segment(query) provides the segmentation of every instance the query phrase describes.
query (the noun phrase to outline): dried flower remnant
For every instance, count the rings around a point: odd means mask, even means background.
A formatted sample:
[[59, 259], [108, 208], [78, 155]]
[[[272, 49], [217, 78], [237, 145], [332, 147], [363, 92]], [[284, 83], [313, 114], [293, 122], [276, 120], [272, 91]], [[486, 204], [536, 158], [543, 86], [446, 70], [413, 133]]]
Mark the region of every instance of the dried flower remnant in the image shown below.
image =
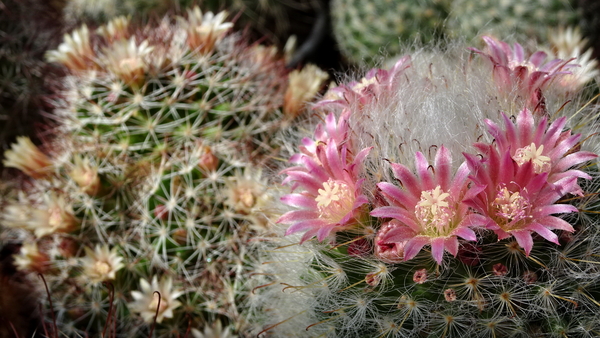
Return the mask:
[[89, 30], [85, 24], [75, 30], [70, 34], [64, 34], [64, 42], [59, 45], [58, 50], [47, 51], [46, 58], [49, 62], [57, 62], [62, 64], [72, 71], [86, 71], [93, 70], [95, 67], [93, 60], [96, 56], [91, 44]]
[[451, 302], [456, 301], [457, 299], [456, 291], [455, 290], [450, 288], [451, 289], [446, 289], [444, 292], [444, 296], [446, 301]]
[[16, 168], [22, 171], [29, 176], [35, 179], [40, 179], [49, 176], [53, 171], [53, 165], [51, 159], [37, 147], [33, 143], [28, 137], [17, 137], [17, 143], [13, 144], [11, 148], [4, 153], [5, 159], [3, 162], [4, 166]]
[[284, 112], [288, 117], [293, 118], [301, 114], [305, 104], [313, 98], [318, 92], [322, 86], [324, 81], [328, 78], [328, 74], [316, 66], [311, 64], [310, 64], [299, 70], [294, 70], [288, 75], [289, 83], [284, 96], [284, 103], [283, 108]]
[[528, 270], [524, 272], [522, 277], [524, 282], [527, 284], [532, 284], [536, 282], [538, 278], [538, 276], [536, 272], [529, 270]]
[[154, 276], [150, 285], [144, 278], [140, 279], [140, 285], [141, 291], [134, 291], [130, 292], [135, 302], [129, 303], [129, 307], [132, 312], [139, 313], [146, 323], [152, 323], [156, 316], [156, 323], [161, 323], [164, 318], [173, 318], [173, 310], [182, 305], [176, 299], [184, 293], [177, 289], [173, 289], [172, 280], [170, 277], [163, 276], [159, 284], [157, 277]]
[[383, 224], [377, 233], [374, 241], [375, 245], [375, 251], [374, 253], [377, 258], [385, 262], [390, 263], [398, 263], [404, 261], [404, 247], [407, 241], [402, 242], [386, 243], [381, 240], [386, 237], [386, 236], [389, 231], [401, 225], [395, 220], [391, 221]]
[[101, 183], [98, 174], [98, 169], [90, 164], [89, 157], [82, 160], [80, 156], [76, 156], [74, 160], [74, 167], [69, 174], [69, 175], [79, 186], [84, 193], [93, 196], [97, 194], [100, 188]]
[[30, 243], [24, 243], [21, 248], [18, 254], [14, 256], [14, 262], [15, 266], [18, 270], [25, 271], [32, 271], [40, 273], [45, 273], [49, 267], [50, 261], [48, 255], [40, 251], [36, 242]]
[[403, 188], [387, 182], [382, 182], [377, 185], [390, 205], [377, 208], [371, 212], [371, 216], [395, 219], [397, 226], [387, 232], [377, 245], [405, 242], [404, 247], [404, 261], [410, 260], [415, 257], [425, 245], [431, 245], [432, 256], [438, 264], [441, 264], [444, 250], [456, 256], [458, 252], [458, 237], [472, 241], [476, 241], [475, 232], [470, 228], [483, 224], [485, 219], [481, 216], [470, 212], [468, 206], [461, 201], [466, 198], [472, 197], [479, 189], [467, 189], [469, 171], [465, 162], [460, 166], [453, 179], [451, 171], [452, 160], [449, 150], [443, 146], [438, 151], [435, 158], [434, 173], [429, 168], [429, 164], [422, 153], [417, 152], [415, 160], [418, 176], [414, 174], [404, 165], [395, 163], [391, 164], [395, 177], [403, 184]]
[[428, 277], [427, 270], [423, 268], [424, 269], [420, 269], [414, 272], [413, 277], [413, 282], [417, 283], [418, 284], [424, 284], [427, 280]]
[[197, 50], [201, 53], [209, 53], [213, 48], [216, 42], [222, 38], [233, 25], [231, 22], [224, 22], [228, 12], [223, 11], [215, 15], [211, 12], [203, 13], [198, 6], [188, 10], [188, 19], [181, 18], [180, 23], [187, 32], [187, 44], [191, 50]]
[[144, 81], [145, 75], [148, 66], [147, 55], [153, 50], [153, 46], [148, 46], [148, 42], [146, 39], [139, 44], [134, 36], [127, 40], [122, 40], [116, 41], [104, 49], [101, 59], [105, 64], [107, 69], [124, 82], [129, 85], [138, 85]]
[[235, 175], [231, 177], [225, 182], [226, 186], [224, 193], [225, 193], [225, 204], [237, 213], [244, 215], [249, 215], [253, 213], [257, 207], [263, 206], [266, 198], [266, 183], [262, 179], [262, 171], [260, 168], [246, 167], [243, 171], [237, 170]]
[[106, 24], [102, 26], [97, 29], [97, 33], [101, 36], [106, 39], [108, 43], [111, 43], [118, 40], [126, 40], [130, 38], [129, 28], [131, 17], [129, 16], [120, 16], [113, 19]]
[[124, 267], [123, 258], [118, 255], [116, 247], [111, 250], [109, 249], [108, 245], [97, 245], [94, 250], [87, 247], [84, 248], [86, 255], [81, 261], [84, 269], [82, 277], [88, 280], [92, 283], [98, 283], [109, 280], [114, 280], [116, 277], [116, 272], [120, 269]]
[[492, 269], [492, 273], [496, 276], [505, 276], [508, 274], [508, 270], [506, 266], [504, 264], [500, 263], [497, 263], [493, 265]]

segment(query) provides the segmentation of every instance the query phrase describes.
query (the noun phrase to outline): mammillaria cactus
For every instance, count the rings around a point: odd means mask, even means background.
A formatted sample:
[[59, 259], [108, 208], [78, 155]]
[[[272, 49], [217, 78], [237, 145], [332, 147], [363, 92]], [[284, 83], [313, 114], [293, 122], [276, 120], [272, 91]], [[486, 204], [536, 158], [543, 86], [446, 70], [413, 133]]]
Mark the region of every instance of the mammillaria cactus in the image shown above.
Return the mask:
[[598, 205], [597, 151], [597, 107], [585, 108], [587, 98], [581, 83], [575, 91], [561, 79], [571, 75], [572, 60], [545, 60], [545, 52], [528, 53], [518, 44], [511, 46], [493, 37], [486, 37], [487, 49], [477, 50], [451, 44], [446, 50], [420, 50], [400, 59], [391, 70], [373, 69], [362, 79], [331, 89], [314, 108], [322, 116], [318, 124], [304, 127], [314, 130], [314, 137], [300, 134], [301, 142], [287, 146], [298, 152], [289, 159], [292, 165], [281, 172], [293, 192], [281, 196], [283, 211], [272, 234], [255, 240], [264, 256], [255, 263], [253, 289], [248, 302], [253, 320], [262, 325], [254, 331], [258, 336], [315, 337], [594, 337], [600, 332], [600, 322], [595, 315], [600, 307]]
[[416, 39], [424, 42], [428, 42], [443, 36], [443, 23], [448, 14], [450, 6], [450, 0], [394, 1], [378, 0], [369, 2], [349, 0], [333, 0], [331, 6], [331, 12], [335, 37], [344, 56], [353, 62], [358, 63], [365, 61], [370, 62], [370, 58], [379, 54], [382, 48], [392, 55], [399, 54], [401, 46]]
[[539, 41], [546, 41], [548, 29], [553, 27], [577, 24], [580, 16], [573, 0], [544, 0], [524, 2], [516, 1], [490, 1], [452, 0], [451, 8], [447, 23], [447, 31], [450, 36], [470, 39], [482, 34], [492, 34], [502, 36], [512, 34], [518, 39], [528, 39], [533, 38]]
[[[118, 17], [93, 32], [85, 25], [66, 36], [62, 45], [47, 54], [49, 59], [68, 67], [69, 74], [64, 80], [67, 90], [57, 101], [57, 139], [38, 148], [23, 137], [6, 155], [5, 166], [19, 168], [26, 176], [0, 208], [0, 219], [8, 231], [2, 231], [2, 240], [25, 242], [14, 260], [19, 270], [43, 273], [47, 281], [60, 334], [143, 336], [180, 336], [194, 328], [197, 335], [224, 327], [224, 332], [243, 333], [248, 325], [237, 305], [246, 294], [243, 279], [247, 273], [248, 239], [267, 222], [257, 209], [269, 200], [261, 172], [278, 152], [272, 137], [303, 111], [303, 102], [313, 97], [327, 75], [312, 66], [289, 75], [275, 49], [246, 43], [240, 35], [227, 34], [232, 24], [225, 21], [226, 13], [202, 13], [197, 7], [189, 10], [186, 17], [166, 18], [156, 27], [135, 28], [126, 17]], [[295, 76], [312, 79], [313, 85], [290, 80]], [[298, 84], [309, 90], [297, 90]]]

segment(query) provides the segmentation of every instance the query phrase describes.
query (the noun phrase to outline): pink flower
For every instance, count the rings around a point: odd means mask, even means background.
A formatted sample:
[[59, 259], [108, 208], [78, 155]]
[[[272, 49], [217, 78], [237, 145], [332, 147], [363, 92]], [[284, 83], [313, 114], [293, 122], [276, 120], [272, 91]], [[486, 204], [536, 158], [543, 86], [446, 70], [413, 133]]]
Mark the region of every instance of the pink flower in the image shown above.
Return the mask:
[[[279, 218], [278, 223], [292, 224], [287, 230], [286, 235], [302, 231], [306, 231], [300, 242], [306, 241], [316, 235], [318, 240], [322, 241], [333, 232], [344, 230], [357, 224], [356, 218], [362, 214], [362, 206], [368, 202], [366, 196], [362, 194], [361, 189], [364, 179], [359, 179], [360, 164], [368, 154], [371, 148], [365, 148], [353, 157], [345, 144], [340, 145], [333, 137], [325, 141], [313, 142], [314, 150], [310, 147], [304, 148], [304, 153], [295, 155], [289, 160], [301, 164], [283, 171], [287, 176], [283, 183], [294, 182], [292, 189], [303, 188], [303, 192], [286, 195], [280, 199], [285, 204], [301, 209], [287, 212]], [[328, 134], [335, 137], [339, 131], [335, 123], [335, 119], [331, 113], [328, 117]], [[324, 137], [318, 129], [317, 138]]]
[[577, 208], [570, 205], [554, 203], [564, 195], [563, 191], [573, 191], [577, 185], [577, 177], [573, 176], [564, 178], [554, 184], [548, 184], [548, 172], [543, 172], [537, 175], [534, 162], [530, 160], [522, 164], [516, 163], [508, 149], [501, 153], [491, 144], [486, 151], [487, 158], [481, 159], [471, 154], [465, 154], [468, 165], [472, 173], [470, 177], [480, 192], [475, 196], [465, 199], [465, 203], [486, 217], [486, 228], [495, 232], [499, 240], [514, 237], [528, 256], [533, 246], [532, 233], [536, 233], [547, 240], [554, 243], [559, 244], [557, 235], [550, 230], [558, 229], [573, 232], [573, 227], [567, 222], [551, 214], [576, 212]]
[[541, 50], [534, 53], [526, 59], [525, 53], [522, 46], [516, 42], [513, 49], [507, 43], [485, 35], [483, 38], [488, 47], [488, 53], [472, 48], [470, 49], [488, 58], [491, 62], [493, 69], [493, 76], [499, 90], [504, 93], [511, 93], [517, 85], [518, 93], [527, 97], [527, 106], [534, 110], [538, 109], [542, 102], [541, 92], [547, 88], [551, 81], [560, 79], [564, 75], [571, 74], [567, 70], [575, 66], [574, 64], [569, 64], [573, 59], [567, 60], [555, 59], [546, 63], [547, 54]]
[[382, 98], [383, 96], [395, 93], [400, 77], [405, 70], [411, 66], [411, 57], [407, 55], [399, 59], [393, 67], [389, 71], [375, 68], [370, 70], [360, 81], [351, 82], [347, 85], [343, 85], [330, 89], [323, 99], [316, 104], [316, 107], [332, 105], [336, 105], [345, 108], [349, 108], [362, 107], [374, 101]]
[[[494, 137], [497, 151], [501, 154], [509, 152], [513, 160], [520, 166], [528, 162], [532, 162], [534, 174], [548, 173], [548, 183], [553, 184], [560, 188], [566, 187], [559, 182], [568, 181], [574, 177], [592, 179], [589, 175], [580, 170], [570, 168], [595, 158], [596, 154], [585, 151], [573, 151], [581, 138], [581, 134], [571, 135], [571, 130], [563, 131], [566, 121], [565, 117], [557, 119], [549, 127], [547, 117], [543, 117], [540, 122], [536, 124], [533, 116], [526, 107], [518, 115], [515, 124], [503, 113], [505, 129], [503, 130], [490, 120], [485, 120], [489, 133]], [[561, 190], [562, 194], [570, 193], [580, 195], [584, 194], [575, 181], [572, 191]], [[489, 147], [484, 144], [474, 145], [481, 151], [485, 153]]]
[[318, 161], [316, 154], [318, 144], [325, 144], [330, 140], [335, 141], [338, 146], [346, 145], [348, 149], [352, 150], [352, 149], [348, 136], [348, 121], [350, 113], [350, 110], [344, 110], [336, 123], [335, 113], [329, 113], [326, 118], [325, 126], [319, 123], [315, 129], [314, 140], [307, 137], [302, 139], [302, 146], [299, 147], [302, 154], [295, 154], [290, 158], [290, 162], [299, 162], [300, 157], [305, 156], [309, 156]]
[[451, 172], [451, 156], [449, 150], [443, 146], [437, 152], [433, 171], [429, 169], [429, 164], [422, 153], [417, 152], [415, 162], [418, 175], [413, 174], [408, 168], [401, 164], [392, 163], [392, 169], [396, 178], [401, 182], [402, 188], [387, 182], [377, 184], [390, 206], [377, 207], [370, 214], [375, 217], [392, 218], [391, 224], [397, 224], [394, 229], [381, 228], [388, 233], [375, 244], [379, 246], [398, 243], [403, 246], [405, 261], [414, 258], [425, 245], [431, 245], [432, 256], [438, 264], [441, 264], [444, 250], [456, 256], [458, 252], [458, 237], [472, 241], [476, 240], [475, 232], [471, 228], [475, 226], [484, 224], [485, 218], [469, 211], [469, 207], [463, 203], [463, 199], [470, 198], [481, 190], [468, 189], [467, 179], [469, 172], [465, 162], [461, 165], [453, 178]]

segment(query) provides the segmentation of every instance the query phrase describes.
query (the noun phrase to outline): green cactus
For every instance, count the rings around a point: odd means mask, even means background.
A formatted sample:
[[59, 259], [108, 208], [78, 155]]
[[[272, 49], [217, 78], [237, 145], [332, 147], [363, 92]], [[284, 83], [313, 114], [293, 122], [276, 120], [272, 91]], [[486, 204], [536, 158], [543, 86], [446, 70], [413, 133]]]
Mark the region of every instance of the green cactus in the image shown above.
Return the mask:
[[391, 55], [401, 54], [401, 45], [417, 40], [425, 43], [436, 39], [444, 35], [443, 23], [449, 12], [450, 1], [444, 0], [396, 1], [382, 0], [370, 1], [334, 0], [331, 5], [331, 11], [334, 33], [342, 54], [354, 63], [371, 62], [370, 58], [377, 56], [383, 51]]
[[518, 41], [525, 41], [532, 39], [539, 41], [547, 41], [548, 29], [560, 26], [577, 25], [581, 16], [570, 0], [543, 0], [526, 2], [514, 1], [485, 1], [453, 0], [447, 24], [447, 28], [449, 36], [471, 39], [483, 34], [490, 34], [499, 37], [506, 37], [511, 36]]
[[118, 17], [92, 33], [84, 26], [68, 35], [59, 49], [48, 53], [48, 59], [66, 66], [71, 74], [63, 79], [67, 90], [56, 102], [59, 121], [55, 141], [38, 148], [24, 137], [7, 154], [5, 164], [20, 169], [29, 177], [21, 190], [0, 206], [0, 217], [8, 233], [26, 242], [14, 261], [18, 270], [43, 273], [48, 282], [60, 333], [69, 335], [98, 335], [109, 330], [128, 337], [148, 336], [152, 330], [160, 337], [181, 336], [191, 329], [210, 328], [222, 324], [231, 332], [244, 333], [248, 325], [238, 305], [248, 292], [243, 281], [248, 272], [249, 240], [254, 233], [266, 226], [266, 218], [257, 210], [269, 200], [260, 169], [272, 161], [279, 151], [272, 138], [303, 110], [302, 101], [313, 97], [325, 76], [322, 71], [312, 68], [313, 94], [298, 90], [292, 80], [297, 72], [289, 74], [275, 48], [246, 44], [240, 35], [225, 35], [232, 25], [224, 21], [226, 13], [204, 15], [196, 8], [176, 20], [164, 20], [161, 26], [133, 27], [125, 17]]

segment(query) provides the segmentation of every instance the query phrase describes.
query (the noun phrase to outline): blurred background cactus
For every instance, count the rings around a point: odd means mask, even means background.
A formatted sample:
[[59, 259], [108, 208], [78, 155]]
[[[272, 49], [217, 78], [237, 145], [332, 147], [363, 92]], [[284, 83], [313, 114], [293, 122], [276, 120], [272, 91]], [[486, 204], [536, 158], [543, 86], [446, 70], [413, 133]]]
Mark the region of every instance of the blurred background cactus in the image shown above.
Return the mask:
[[529, 39], [535, 39], [539, 42], [547, 41], [549, 28], [577, 25], [581, 19], [581, 11], [577, 10], [573, 1], [565, 0], [544, 0], [524, 2], [520, 1], [487, 1], [453, 0], [448, 18], [447, 29], [449, 36], [470, 39], [486, 34], [506, 38], [512, 37], [516, 41], [525, 42]]
[[401, 54], [401, 45], [416, 41], [426, 43], [444, 36], [443, 26], [450, 8], [450, 0], [391, 1], [385, 0], [366, 1], [344, 0], [331, 0], [331, 12], [335, 37], [344, 56], [354, 63], [366, 62], [370, 64], [379, 60], [370, 60], [384, 51], [389, 55]]
[[5, 153], [4, 164], [25, 173], [0, 208], [3, 243], [24, 243], [13, 258], [16, 269], [45, 275], [61, 335], [92, 335], [147, 336], [153, 331], [159, 337], [179, 337], [191, 329], [208, 332], [219, 327], [236, 334], [246, 332], [248, 324], [238, 306], [247, 293], [244, 286], [249, 252], [246, 241], [267, 225], [265, 216], [257, 210], [269, 200], [261, 168], [268, 169], [279, 151], [272, 138], [304, 110], [303, 102], [312, 99], [328, 75], [315, 67], [289, 72], [277, 48], [247, 43], [240, 34], [227, 34], [233, 25], [226, 21], [226, 13], [204, 13], [196, 6], [181, 17], [167, 17], [156, 26], [137, 27], [126, 17], [117, 17], [94, 31], [83, 25], [66, 36], [61, 46], [47, 53], [48, 60], [66, 66], [65, 91], [54, 100], [57, 120], [54, 139], [38, 147], [24, 136]]
[[[288, 167], [281, 171], [292, 191], [282, 191], [280, 225], [256, 242], [263, 255], [254, 268], [254, 287], [248, 305], [252, 312], [251, 320], [262, 324], [254, 331], [258, 336], [315, 337], [592, 337], [600, 334], [600, 322], [595, 314], [600, 307], [598, 205], [597, 136], [598, 105], [584, 107], [590, 95], [581, 90], [589, 79], [571, 82], [571, 61], [544, 61], [542, 52], [532, 53], [487, 37], [487, 47], [470, 56], [463, 45], [451, 44], [442, 49], [420, 49], [398, 60], [390, 70], [371, 69], [361, 80], [344, 83], [328, 92], [315, 106], [323, 116], [300, 130], [309, 130], [285, 141], [293, 154]], [[579, 83], [576, 91], [567, 83]]]
[[[380, 0], [364, 2], [347, 0], [332, 0], [331, 11], [335, 36], [343, 55], [352, 63], [372, 65], [380, 63], [382, 59], [402, 53], [402, 48], [408, 48], [412, 45], [432, 42], [443, 43], [445, 38], [464, 39], [476, 44], [482, 35], [492, 35], [526, 44], [544, 43], [548, 41], [548, 29], [553, 28], [571, 26], [576, 26], [581, 23], [594, 28], [592, 14], [582, 15], [585, 9], [579, 8], [590, 4], [579, 4], [566, 0], [549, 1], [545, 0], [524, 3], [519, 1], [499, 1], [441, 0], [413, 1], [392, 1]], [[586, 30], [592, 36], [593, 30]]]
[[[49, 122], [44, 113], [48, 111], [50, 98], [58, 88], [58, 83], [54, 80], [61, 74], [59, 68], [47, 63], [44, 59], [45, 52], [49, 49], [55, 48], [60, 41], [60, 35], [62, 30], [61, 1], [50, 1], [28, 0], [21, 1], [3, 0], [0, 4], [0, 149], [6, 149], [20, 135], [38, 136], [35, 132], [43, 130], [43, 126]], [[0, 174], [4, 166], [0, 164]]]

